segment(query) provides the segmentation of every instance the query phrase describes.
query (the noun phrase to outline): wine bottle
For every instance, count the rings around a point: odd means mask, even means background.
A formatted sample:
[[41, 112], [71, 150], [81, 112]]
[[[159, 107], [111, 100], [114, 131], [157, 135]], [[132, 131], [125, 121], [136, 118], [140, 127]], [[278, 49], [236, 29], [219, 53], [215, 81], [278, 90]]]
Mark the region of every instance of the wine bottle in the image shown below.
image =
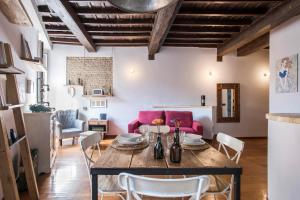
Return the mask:
[[163, 146], [161, 140], [161, 136], [162, 135], [158, 134], [157, 139], [157, 141], [154, 147], [154, 159], [163, 159], [164, 155], [164, 151]]
[[17, 139], [13, 129], [10, 129], [10, 139], [12, 144], [15, 143]]
[[181, 158], [182, 150], [179, 139], [180, 138], [179, 135], [179, 128], [176, 128], [175, 130], [174, 143], [171, 145], [170, 150], [170, 161], [174, 163], [179, 163], [181, 162]]

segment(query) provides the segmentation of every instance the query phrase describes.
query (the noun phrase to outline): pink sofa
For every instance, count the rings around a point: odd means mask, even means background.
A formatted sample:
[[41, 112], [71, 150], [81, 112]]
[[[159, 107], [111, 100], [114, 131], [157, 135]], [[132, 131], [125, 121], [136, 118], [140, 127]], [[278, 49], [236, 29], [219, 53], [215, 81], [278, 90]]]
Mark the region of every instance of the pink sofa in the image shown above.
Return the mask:
[[192, 112], [186, 111], [140, 111], [137, 119], [133, 121], [128, 124], [128, 132], [131, 133], [139, 133], [139, 129], [138, 131], [139, 126], [144, 125], [148, 125], [152, 123], [153, 119], [155, 119], [159, 118], [163, 119], [166, 125], [170, 126], [171, 130], [170, 132], [173, 133], [175, 130], [174, 124], [170, 120], [177, 119], [181, 121], [181, 125], [180, 130], [188, 133], [192, 133], [196, 134], [203, 135], [203, 127], [200, 122], [196, 121], [193, 120], [193, 117]]

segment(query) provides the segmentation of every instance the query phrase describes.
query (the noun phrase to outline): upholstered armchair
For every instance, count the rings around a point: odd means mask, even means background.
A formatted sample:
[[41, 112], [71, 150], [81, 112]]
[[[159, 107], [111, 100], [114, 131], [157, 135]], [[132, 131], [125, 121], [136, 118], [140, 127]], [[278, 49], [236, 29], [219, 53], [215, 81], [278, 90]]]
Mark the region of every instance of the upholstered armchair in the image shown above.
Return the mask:
[[76, 137], [79, 137], [82, 132], [84, 131], [84, 127], [85, 123], [84, 121], [78, 119], [78, 110], [64, 110], [66, 111], [58, 110], [60, 111], [56, 111], [55, 118], [55, 133], [57, 137], [58, 137], [60, 142], [60, 146], [62, 146], [62, 140], [68, 138], [73, 138], [73, 144]]

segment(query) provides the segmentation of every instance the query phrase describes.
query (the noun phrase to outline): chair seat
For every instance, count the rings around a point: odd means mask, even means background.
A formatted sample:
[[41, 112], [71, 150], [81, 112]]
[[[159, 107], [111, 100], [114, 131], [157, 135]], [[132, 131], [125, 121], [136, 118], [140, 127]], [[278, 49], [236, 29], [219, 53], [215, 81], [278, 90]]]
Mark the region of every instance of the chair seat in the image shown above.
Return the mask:
[[118, 177], [117, 175], [111, 176], [113, 175], [100, 175], [102, 176], [98, 176], [98, 188], [99, 192], [106, 193], [122, 193], [126, 191], [119, 187], [118, 182]]
[[210, 180], [210, 185], [208, 190], [207, 193], [215, 193], [222, 192], [229, 187], [231, 179], [231, 176], [227, 175], [218, 176], [214, 175], [211, 175], [209, 176]]

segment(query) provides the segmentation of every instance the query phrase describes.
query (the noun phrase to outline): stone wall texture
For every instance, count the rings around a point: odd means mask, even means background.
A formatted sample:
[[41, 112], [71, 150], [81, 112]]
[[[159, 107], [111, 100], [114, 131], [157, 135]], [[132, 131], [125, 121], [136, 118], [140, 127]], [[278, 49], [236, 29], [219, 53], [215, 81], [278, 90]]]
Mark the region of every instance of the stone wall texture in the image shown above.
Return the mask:
[[[91, 94], [93, 89], [97, 89], [101, 88], [104, 89], [105, 94], [111, 93], [111, 90], [113, 86], [113, 70], [112, 72], [113, 62], [112, 57], [67, 57], [66, 64], [66, 84], [81, 84], [84, 86], [84, 90], [87, 95]], [[79, 78], [82, 83], [79, 83]]]

